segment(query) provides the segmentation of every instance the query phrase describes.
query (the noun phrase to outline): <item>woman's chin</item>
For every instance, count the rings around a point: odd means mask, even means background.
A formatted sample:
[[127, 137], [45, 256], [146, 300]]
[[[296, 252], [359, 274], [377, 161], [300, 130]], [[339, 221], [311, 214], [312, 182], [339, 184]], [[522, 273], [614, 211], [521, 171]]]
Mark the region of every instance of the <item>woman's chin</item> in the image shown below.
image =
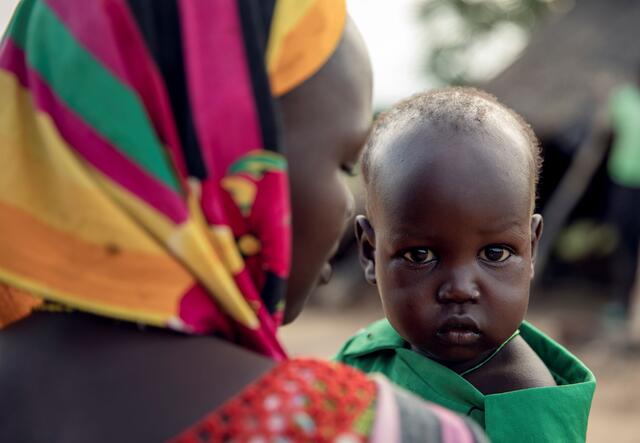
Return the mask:
[[307, 298], [303, 300], [296, 303], [286, 303], [285, 305], [282, 326], [288, 325], [298, 318], [304, 307]]
[[333, 272], [332, 266], [327, 261], [323, 266], [316, 276], [303, 286], [297, 282], [290, 280], [286, 295], [286, 301], [285, 305], [282, 325], [286, 325], [291, 323], [299, 316], [312, 292], [319, 286], [328, 284], [331, 279]]
[[299, 316], [303, 309], [310, 294], [317, 285], [313, 284], [314, 285], [309, 285], [305, 288], [301, 290], [290, 286], [287, 291], [283, 317], [282, 325], [286, 325], [291, 323]]

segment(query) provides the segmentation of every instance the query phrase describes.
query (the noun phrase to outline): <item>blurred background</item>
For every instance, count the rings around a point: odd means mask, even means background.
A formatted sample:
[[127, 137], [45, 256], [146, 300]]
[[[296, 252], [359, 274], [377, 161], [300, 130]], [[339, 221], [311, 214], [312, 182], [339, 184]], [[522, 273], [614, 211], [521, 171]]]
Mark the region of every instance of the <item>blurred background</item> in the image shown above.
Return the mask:
[[[598, 383], [589, 426], [588, 442], [633, 442], [640, 441], [640, 311], [637, 278], [640, 217], [640, 50], [637, 46], [640, 35], [640, 0], [348, 0], [349, 11], [365, 38], [371, 54], [375, 78], [374, 103], [379, 113], [400, 99], [421, 90], [449, 84], [473, 85], [488, 90], [525, 117], [541, 140], [545, 161], [541, 176], [537, 209], [545, 218], [545, 229], [539, 253], [528, 319], [581, 357], [597, 375]], [[375, 288], [365, 285], [351, 232], [347, 233], [335, 261], [333, 282], [317, 290], [299, 321], [282, 329], [281, 335], [292, 355], [332, 356], [347, 338], [382, 314]], [[0, 0], [0, 32], [6, 27], [17, 0]], [[361, 185], [358, 177], [349, 180], [358, 203], [358, 212], [363, 212]]]

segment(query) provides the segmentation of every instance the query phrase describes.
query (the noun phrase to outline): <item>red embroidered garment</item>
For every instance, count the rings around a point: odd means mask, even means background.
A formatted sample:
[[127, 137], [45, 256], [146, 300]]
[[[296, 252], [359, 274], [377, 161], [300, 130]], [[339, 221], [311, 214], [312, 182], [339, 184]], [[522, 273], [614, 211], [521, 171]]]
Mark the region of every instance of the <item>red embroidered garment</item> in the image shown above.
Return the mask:
[[174, 443], [235, 442], [362, 442], [368, 440], [375, 414], [376, 383], [359, 371], [342, 364], [300, 359], [283, 363], [193, 427], [175, 439]]

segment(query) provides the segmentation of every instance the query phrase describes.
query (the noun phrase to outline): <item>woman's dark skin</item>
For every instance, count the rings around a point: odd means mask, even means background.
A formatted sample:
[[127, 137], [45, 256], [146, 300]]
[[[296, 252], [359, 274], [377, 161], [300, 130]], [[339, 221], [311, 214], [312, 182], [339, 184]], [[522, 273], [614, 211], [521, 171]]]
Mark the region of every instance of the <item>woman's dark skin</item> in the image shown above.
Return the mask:
[[[79, 313], [61, 314], [39, 312], [12, 326], [0, 334], [0, 441], [95, 442], [130, 441], [134, 442], [161, 441], [176, 435], [235, 394], [274, 365], [273, 361], [214, 337], [194, 337], [154, 328], [141, 328], [134, 324]], [[283, 114], [284, 137], [290, 168], [293, 226], [293, 262], [285, 314], [287, 322], [293, 320], [301, 310], [307, 295], [319, 281], [321, 270], [333, 252], [351, 211], [351, 198], [341, 176], [356, 162], [371, 122], [371, 73], [367, 52], [355, 27], [348, 23], [339, 47], [325, 66], [312, 77], [280, 100]]]
[[360, 35], [354, 25], [348, 23], [345, 30], [345, 40], [326, 66], [318, 72], [312, 81], [308, 81], [283, 98], [282, 104], [285, 145], [290, 166], [291, 197], [293, 218], [293, 245], [292, 270], [288, 285], [287, 301], [285, 309], [285, 323], [289, 323], [299, 315], [310, 291], [316, 286], [320, 274], [327, 272], [328, 261], [338, 249], [339, 241], [353, 214], [353, 198], [345, 182], [345, 175], [351, 172], [358, 160], [372, 122], [372, 74], [366, 49]]

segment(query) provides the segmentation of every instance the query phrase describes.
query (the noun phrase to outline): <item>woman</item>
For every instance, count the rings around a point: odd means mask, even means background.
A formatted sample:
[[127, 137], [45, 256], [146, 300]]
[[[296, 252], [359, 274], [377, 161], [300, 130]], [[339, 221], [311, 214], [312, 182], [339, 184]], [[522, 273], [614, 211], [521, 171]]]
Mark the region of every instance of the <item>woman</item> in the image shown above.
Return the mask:
[[[184, 441], [217, 441], [229, 438], [281, 437], [319, 441], [411, 438], [411, 432], [456, 441], [473, 441], [473, 430], [446, 411], [432, 409], [361, 374], [331, 363], [289, 361], [275, 334], [278, 323], [295, 319], [312, 287], [331, 272], [327, 265], [352, 206], [340, 174], [353, 168], [370, 124], [371, 76], [367, 53], [341, 1], [269, 1], [105, 0], [98, 2], [63, 0], [23, 0], [4, 39], [0, 55], [0, 166], [0, 314], [4, 329], [0, 335], [0, 441], [157, 441], [177, 436]], [[289, 182], [293, 225], [290, 233]], [[284, 409], [284, 398], [297, 409]], [[357, 396], [342, 400], [348, 390]]]

